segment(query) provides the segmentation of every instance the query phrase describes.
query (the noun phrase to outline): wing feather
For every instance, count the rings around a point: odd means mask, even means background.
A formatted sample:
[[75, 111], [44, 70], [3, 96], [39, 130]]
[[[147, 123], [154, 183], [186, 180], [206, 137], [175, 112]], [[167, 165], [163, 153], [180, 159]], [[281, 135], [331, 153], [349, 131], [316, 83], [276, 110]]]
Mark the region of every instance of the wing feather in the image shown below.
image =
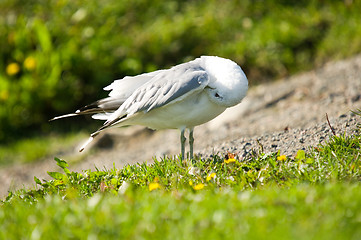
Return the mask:
[[203, 90], [207, 85], [209, 81], [209, 77], [207, 72], [197, 64], [195, 62], [197, 60], [179, 65], [168, 70], [164, 70], [160, 72], [149, 81], [139, 87], [122, 105], [122, 106], [111, 115], [100, 130], [104, 129], [110, 126], [117, 124], [121, 119], [125, 119], [138, 112], [143, 111], [148, 112], [152, 110], [163, 106], [169, 103], [181, 100], [193, 92]]

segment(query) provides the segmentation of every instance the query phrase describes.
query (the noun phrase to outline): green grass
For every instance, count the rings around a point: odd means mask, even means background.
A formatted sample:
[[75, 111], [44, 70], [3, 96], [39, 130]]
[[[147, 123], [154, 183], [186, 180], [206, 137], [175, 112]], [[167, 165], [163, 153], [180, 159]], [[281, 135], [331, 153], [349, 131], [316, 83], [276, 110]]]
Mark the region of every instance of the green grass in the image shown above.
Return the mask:
[[0, 213], [0, 239], [7, 239], [358, 239], [361, 235], [361, 185], [356, 183], [328, 183], [320, 185], [300, 184], [285, 189], [274, 185], [262, 190], [252, 191], [239, 191], [234, 188], [219, 190], [205, 190], [194, 192], [185, 189], [169, 191], [154, 191], [150, 193], [146, 190], [130, 189], [120, 195], [96, 193], [92, 198], [76, 198], [65, 200], [58, 195], [49, 196], [36, 204], [30, 204], [23, 201], [16, 201], [11, 204], [6, 204]]
[[212, 158], [181, 162], [178, 158], [155, 159], [153, 164], [128, 165], [120, 169], [116, 169], [76, 172], [68, 171], [68, 162], [55, 158], [62, 171], [48, 173], [54, 179], [47, 181], [34, 178], [38, 188], [30, 190], [22, 189], [12, 192], [0, 202], [0, 239], [108, 239], [284, 239], [358, 239], [361, 235], [361, 136], [359, 132], [351, 136], [333, 136], [329, 142], [306, 151], [300, 150], [295, 157], [289, 158], [277, 152], [268, 154], [255, 150], [254, 156], [247, 159], [239, 159], [230, 155], [223, 157], [215, 154]]

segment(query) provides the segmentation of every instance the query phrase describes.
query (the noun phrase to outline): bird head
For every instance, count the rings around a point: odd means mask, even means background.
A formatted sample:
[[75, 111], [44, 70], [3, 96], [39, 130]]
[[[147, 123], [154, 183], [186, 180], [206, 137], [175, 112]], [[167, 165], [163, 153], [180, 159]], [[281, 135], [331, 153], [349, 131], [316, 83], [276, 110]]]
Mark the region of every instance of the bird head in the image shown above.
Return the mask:
[[213, 56], [201, 56], [202, 63], [202, 67], [206, 70], [210, 77], [208, 86], [207, 86], [206, 90], [211, 101], [215, 103], [226, 107], [230, 107], [240, 103], [245, 96], [248, 89], [248, 81], [246, 76], [240, 66], [234, 62], [230, 60], [219, 57]]

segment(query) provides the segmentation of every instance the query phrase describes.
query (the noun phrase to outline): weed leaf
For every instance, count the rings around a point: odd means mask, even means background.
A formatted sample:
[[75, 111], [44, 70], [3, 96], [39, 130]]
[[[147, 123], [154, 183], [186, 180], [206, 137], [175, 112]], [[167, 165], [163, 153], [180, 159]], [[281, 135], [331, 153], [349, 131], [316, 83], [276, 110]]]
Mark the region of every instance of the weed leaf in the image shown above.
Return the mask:
[[57, 165], [63, 169], [70, 166], [68, 164], [65, 160], [60, 159], [56, 157], [54, 159], [57, 163]]
[[48, 170], [47, 174], [48, 172], [48, 175], [57, 180], [62, 180], [64, 177], [64, 175], [58, 172], [49, 172]]
[[34, 175], [34, 180], [36, 183], [37, 184], [41, 185], [42, 184], [40, 180], [41, 179], [39, 179], [35, 176]]

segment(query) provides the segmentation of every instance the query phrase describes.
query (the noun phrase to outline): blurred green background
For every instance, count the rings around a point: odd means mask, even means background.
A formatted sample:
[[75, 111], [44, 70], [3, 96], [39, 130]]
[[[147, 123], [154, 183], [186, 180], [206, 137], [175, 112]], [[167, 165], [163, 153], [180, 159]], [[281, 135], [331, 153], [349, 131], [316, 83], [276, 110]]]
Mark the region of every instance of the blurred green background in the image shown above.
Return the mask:
[[73, 126], [80, 127], [76, 120], [68, 120], [66, 124], [49, 124], [48, 119], [61, 114], [70, 112], [107, 94], [101, 90], [114, 80], [126, 76], [168, 67], [192, 59], [201, 55], [216, 55], [232, 59], [242, 66], [252, 85], [286, 76], [298, 71], [311, 69], [328, 61], [347, 57], [361, 52], [361, 1], [295, 1], [285, 0], [253, 1], [249, 0], [235, 1], [194, 1], [98, 0], [81, 1], [77, 0], [0, 0], [0, 144], [8, 144], [15, 140], [31, 136], [35, 133], [46, 133], [55, 128], [60, 131], [65, 131]]

